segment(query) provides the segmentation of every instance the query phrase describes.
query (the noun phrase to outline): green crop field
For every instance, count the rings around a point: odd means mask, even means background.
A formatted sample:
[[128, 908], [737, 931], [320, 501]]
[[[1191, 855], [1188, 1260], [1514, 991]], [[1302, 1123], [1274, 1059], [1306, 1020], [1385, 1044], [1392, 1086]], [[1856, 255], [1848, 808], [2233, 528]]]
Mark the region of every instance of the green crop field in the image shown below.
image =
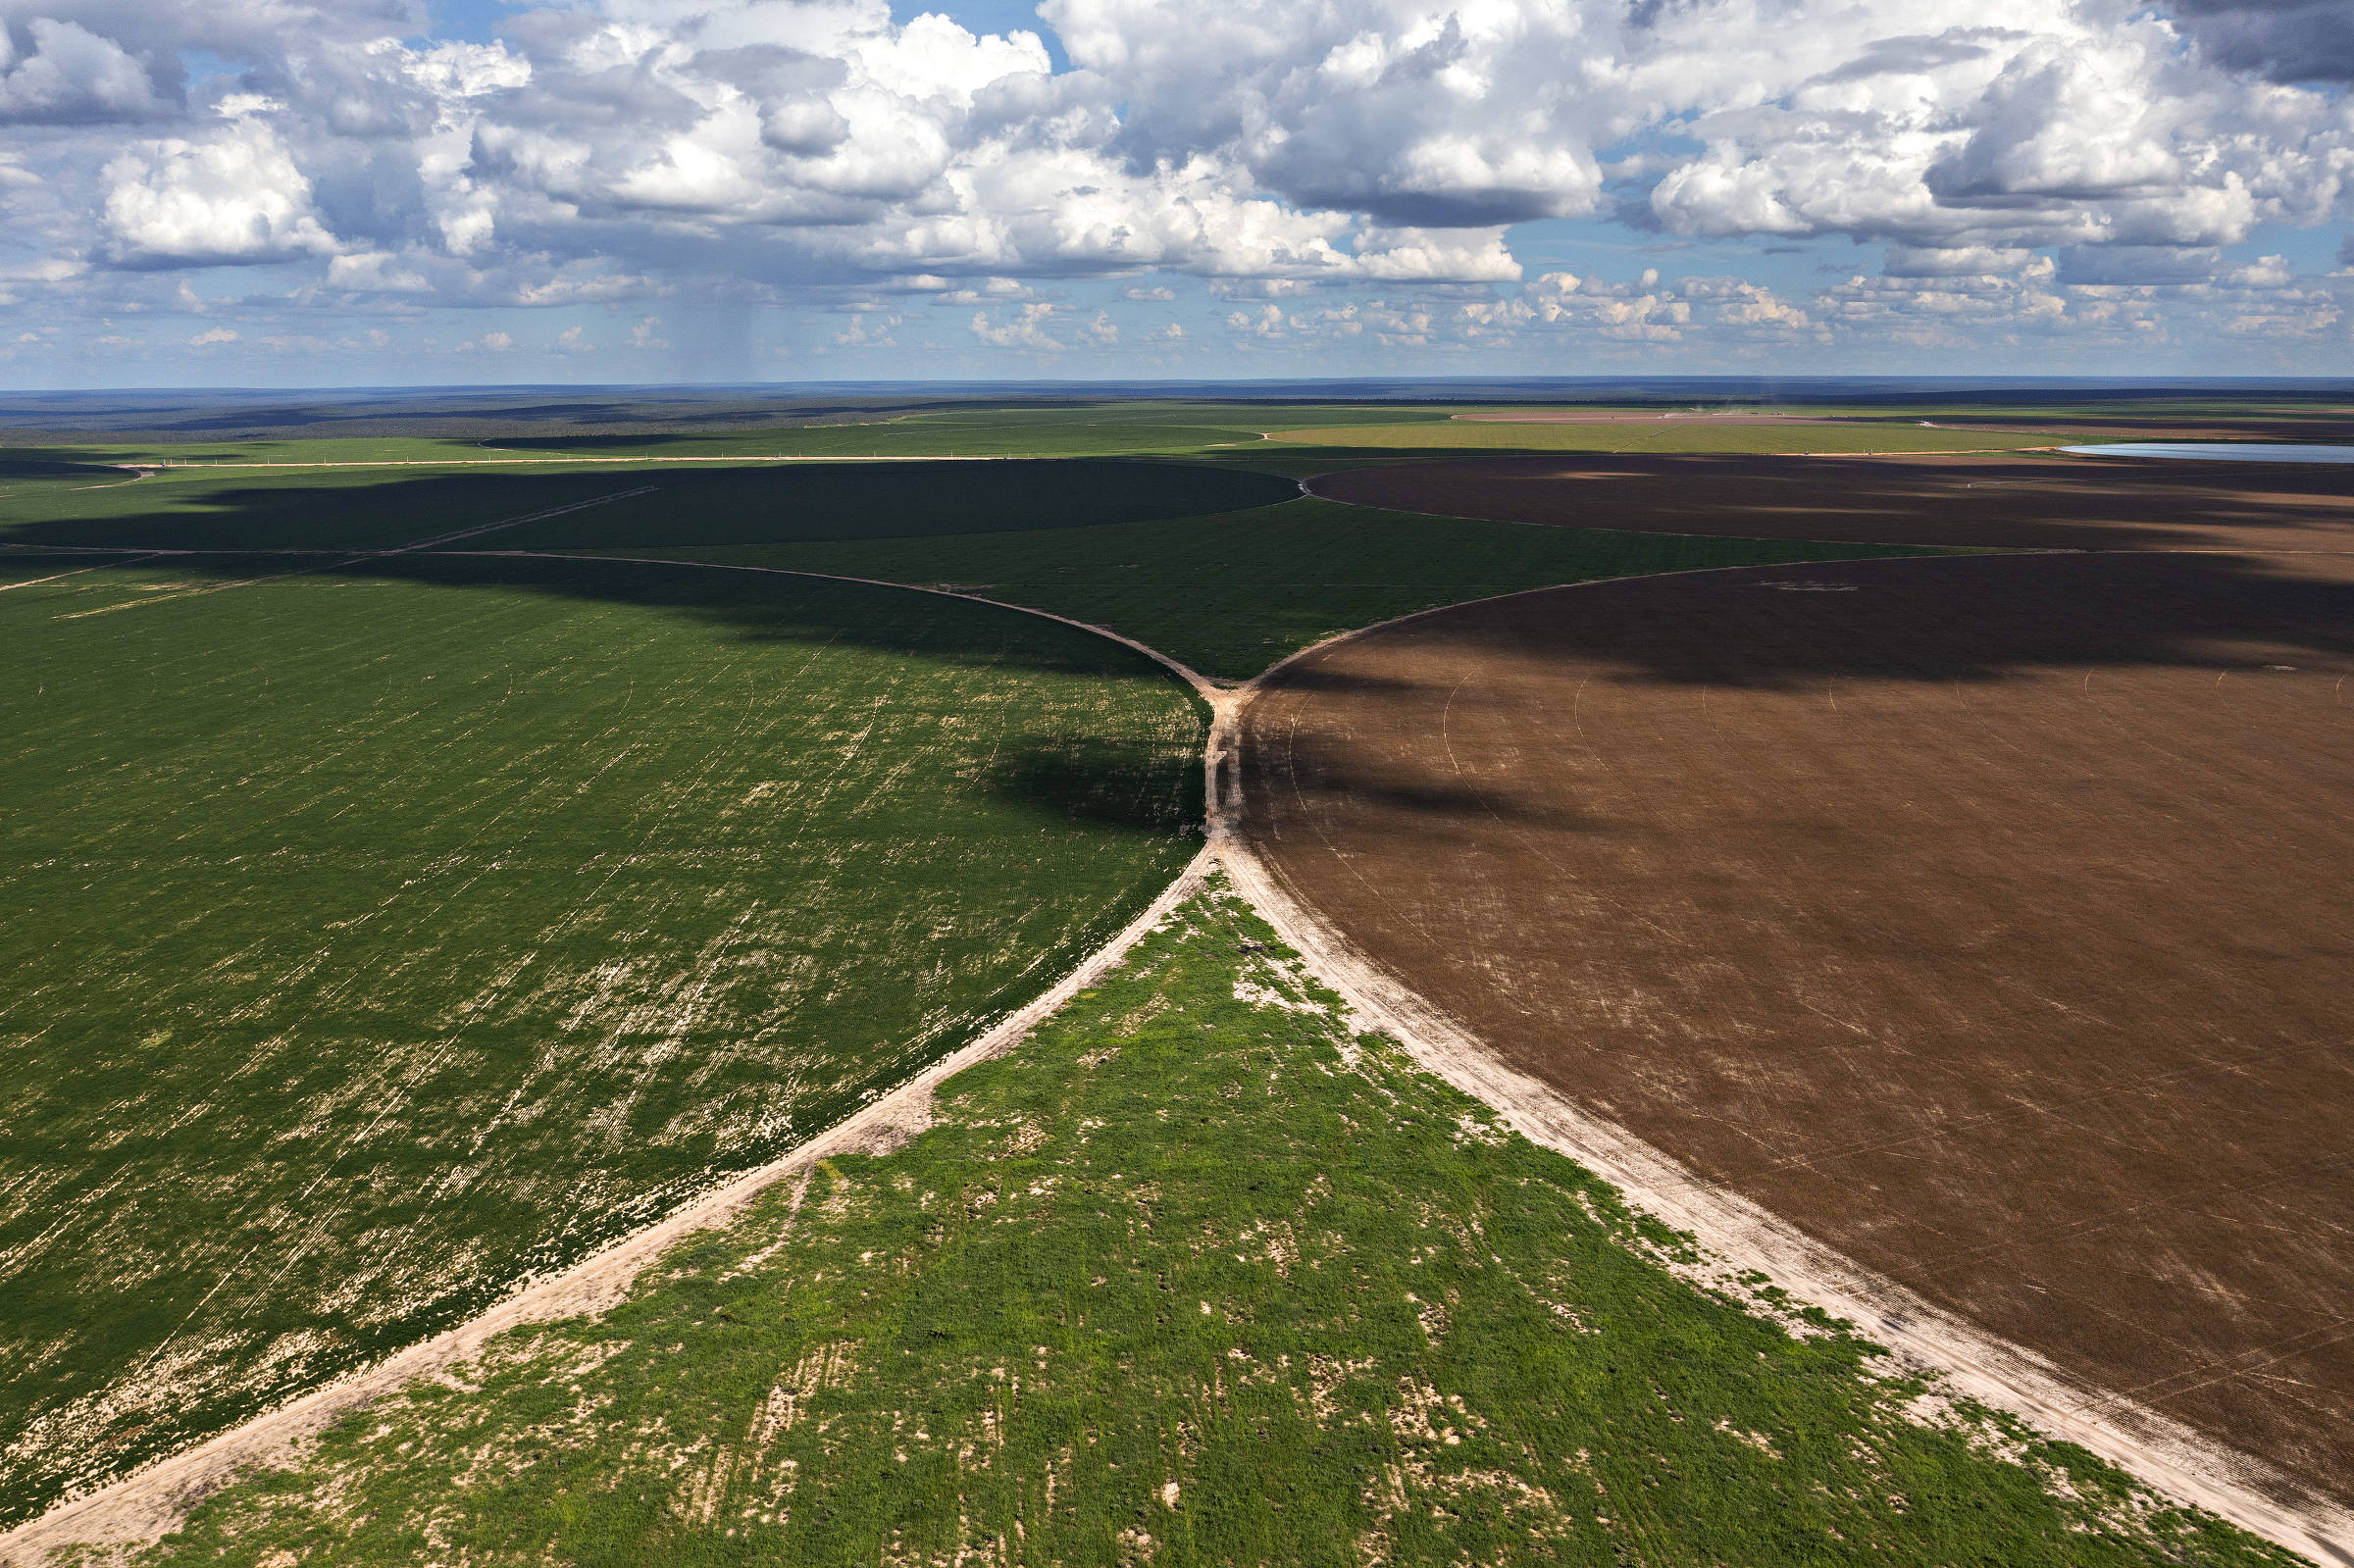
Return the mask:
[[294, 1469], [256, 1477], [208, 1501], [147, 1563], [579, 1563], [1551, 1564], [2260, 1564], [2288, 1560], [2251, 1538], [2152, 1496], [2084, 1453], [1932, 1399], [1915, 1383], [1876, 1372], [1867, 1344], [1732, 1282], [1697, 1290], [1672, 1270], [1684, 1247], [1572, 1164], [1527, 1143], [1373, 1037], [1355, 1037], [1254, 915], [1213, 886], [1013, 1053], [944, 1085], [937, 1125], [893, 1154], [838, 1157], [658, 1264], [614, 1311], [511, 1333], [482, 1357], [345, 1421]]
[[385, 548], [513, 522], [485, 546], [537, 548], [553, 540], [586, 545], [617, 540], [710, 544], [1055, 528], [1223, 511], [1285, 500], [1297, 494], [1296, 484], [1279, 477], [1191, 463], [1080, 460], [781, 466], [615, 466], [543, 470], [358, 468], [269, 472], [178, 470], [136, 482], [110, 469], [0, 481], [0, 542], [160, 549]]
[[[820, 572], [951, 587], [1109, 627], [1217, 679], [1246, 680], [1288, 653], [1339, 632], [1437, 605], [1560, 583], [1657, 572], [1946, 552], [1912, 547], [1741, 539], [1527, 526], [1392, 512], [1312, 498], [1243, 513], [1046, 531], [723, 548], [634, 547], [616, 535], [603, 547], [627, 553]], [[567, 519], [536, 531], [552, 541]], [[480, 542], [491, 549], [510, 536], [500, 532]]]
[[1641, 419], [1609, 423], [1474, 422], [1458, 420], [1437, 424], [1389, 424], [1282, 430], [1273, 440], [1336, 449], [1409, 449], [1441, 455], [1461, 451], [1786, 454], [2004, 450], [2055, 444], [2066, 437], [2031, 432], [1927, 428], [1917, 423], [1873, 422], [1737, 424]]
[[1199, 845], [1199, 704], [1150, 661], [1100, 638], [1013, 612], [896, 590], [711, 570], [405, 555], [339, 572], [281, 555], [95, 570], [0, 593], [0, 958], [12, 980], [0, 1003], [0, 1518], [13, 1518], [475, 1312], [532, 1272], [561, 1265], [823, 1127], [1042, 989], [1152, 897]]
[[711, 460], [747, 457], [1075, 456], [1190, 453], [1259, 441], [1265, 432], [1325, 425], [1358, 424], [1373, 416], [1391, 424], [1446, 420], [1447, 409], [1271, 403], [1179, 403], [1119, 401], [861, 411], [816, 420], [780, 420], [717, 428], [572, 428], [567, 422], [472, 436], [442, 434], [236, 435], [162, 439], [130, 433], [106, 442], [63, 443], [37, 436], [21, 437], [14, 447], [20, 460], [189, 466], [357, 463], [435, 464], [645, 458]]
[[[796, 573], [947, 588], [1104, 626], [1230, 682], [1329, 635], [1430, 606], [1601, 577], [1936, 551], [1516, 526], [1395, 513], [1298, 496], [1297, 476], [1456, 450], [1826, 451], [2043, 444], [2047, 436], [1923, 429], [1881, 412], [1833, 424], [1480, 425], [1439, 407], [1080, 400], [1013, 406], [906, 406], [697, 429], [348, 430], [338, 437], [20, 444], [0, 461], [0, 1525], [427, 1337], [805, 1139], [1047, 987], [1159, 891], [1200, 845], [1202, 707], [1144, 655], [1015, 610]], [[606, 1316], [533, 1328], [352, 1419], [299, 1462], [216, 1496], [151, 1561], [1049, 1562], [2261, 1563], [2277, 1553], [2146, 1493], [2096, 1461], [1896, 1379], [1849, 1333], [1730, 1281], [1698, 1288], [1683, 1244], [1344, 1022], [1221, 885], [1009, 1056], [950, 1082], [936, 1129], [892, 1155], [840, 1157], [673, 1254]], [[1017, 461], [751, 464], [746, 456], [923, 456]]]

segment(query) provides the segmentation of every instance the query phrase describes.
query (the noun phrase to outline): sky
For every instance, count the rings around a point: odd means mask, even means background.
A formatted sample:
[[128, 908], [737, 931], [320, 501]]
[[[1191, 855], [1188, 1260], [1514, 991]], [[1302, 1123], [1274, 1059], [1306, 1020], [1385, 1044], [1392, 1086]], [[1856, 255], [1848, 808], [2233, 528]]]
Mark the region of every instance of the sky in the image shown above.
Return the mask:
[[341, 385], [1671, 374], [2346, 375], [2354, 365], [2354, 0], [1045, 0], [911, 5], [866, 0], [0, 0], [0, 387]]

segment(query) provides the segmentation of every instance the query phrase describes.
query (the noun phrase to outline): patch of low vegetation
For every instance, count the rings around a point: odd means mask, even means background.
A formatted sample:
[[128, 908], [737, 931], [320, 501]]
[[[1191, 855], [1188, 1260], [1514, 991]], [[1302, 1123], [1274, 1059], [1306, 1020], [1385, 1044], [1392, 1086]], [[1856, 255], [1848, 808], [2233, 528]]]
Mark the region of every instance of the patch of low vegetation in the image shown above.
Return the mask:
[[403, 555], [361, 577], [274, 556], [77, 572], [82, 556], [21, 564], [76, 574], [0, 592], [0, 1519], [13, 1519], [441, 1328], [817, 1132], [1042, 991], [1153, 898], [1199, 847], [1201, 710], [1183, 686], [1134, 651], [1032, 616], [883, 588], [679, 568]]
[[1544, 586], [1650, 573], [1944, 553], [1924, 547], [1700, 536], [1546, 527], [1429, 517], [1306, 497], [1247, 513], [1044, 531], [773, 546], [646, 550], [668, 558], [802, 570], [944, 586], [1044, 609], [1134, 637], [1212, 677], [1243, 681], [1298, 649], [1338, 633], [1426, 608]]
[[1249, 910], [1214, 885], [1013, 1053], [945, 1085], [935, 1126], [893, 1153], [837, 1157], [671, 1254], [612, 1312], [509, 1334], [481, 1358], [347, 1419], [291, 1470], [258, 1475], [204, 1503], [147, 1563], [462, 1562], [1264, 1564], [2259, 1564], [2289, 1560], [2252, 1538], [2158, 1498], [2078, 1449], [2046, 1442], [1889, 1372], [1868, 1343], [1760, 1286], [1689, 1284], [1689, 1248], [1568, 1161], [1533, 1146], [1347, 1020]]

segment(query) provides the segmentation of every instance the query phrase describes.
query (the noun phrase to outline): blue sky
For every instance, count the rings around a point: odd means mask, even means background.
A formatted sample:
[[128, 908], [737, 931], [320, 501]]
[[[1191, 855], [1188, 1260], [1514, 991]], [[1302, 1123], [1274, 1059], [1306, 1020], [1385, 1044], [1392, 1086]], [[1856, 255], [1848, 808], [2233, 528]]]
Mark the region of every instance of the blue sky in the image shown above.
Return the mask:
[[989, 1], [927, 12], [875, 0], [579, 0], [553, 9], [460, 0], [0, 0], [0, 199], [10, 206], [0, 263], [0, 385], [73, 385], [1651, 373], [2336, 374], [2349, 348], [2346, 178], [2354, 132], [2341, 78], [2354, 55], [2354, 6], [2203, 3], [2180, 14], [2104, 0], [1349, 0], [1177, 8], [1152, 0]]

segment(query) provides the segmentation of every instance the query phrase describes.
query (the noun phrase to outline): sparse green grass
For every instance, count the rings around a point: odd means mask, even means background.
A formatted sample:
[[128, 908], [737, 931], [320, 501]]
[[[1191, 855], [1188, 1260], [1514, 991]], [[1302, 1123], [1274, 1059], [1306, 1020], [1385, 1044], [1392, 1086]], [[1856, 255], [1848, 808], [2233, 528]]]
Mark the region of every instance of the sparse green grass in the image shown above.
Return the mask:
[[1278, 431], [1275, 441], [1333, 449], [1409, 449], [1441, 456], [1467, 451], [1774, 454], [2002, 450], [2053, 444], [2064, 437], [2028, 432], [1925, 428], [1917, 423], [1879, 422], [1744, 425], [1642, 420], [1612, 424], [1451, 422], [1440, 424], [1388, 424]]
[[1305, 498], [1245, 513], [1035, 532], [726, 548], [639, 549], [616, 537], [606, 546], [615, 552], [793, 569], [945, 585], [1110, 627], [1216, 678], [1246, 680], [1288, 653], [1334, 634], [1427, 607], [1554, 584], [1648, 573], [1820, 560], [1952, 553], [1918, 547], [1709, 537], [1443, 519]]
[[1193, 698], [1141, 655], [1035, 617], [885, 589], [700, 570], [407, 556], [379, 561], [375, 577], [307, 571], [283, 557], [94, 572], [0, 593], [0, 961], [11, 978], [0, 1010], [0, 1520], [175, 1447], [481, 1309], [516, 1282], [645, 1223], [717, 1177], [770, 1159], [1035, 994], [1153, 897], [1198, 846], [1201, 715]]
[[1491, 1564], [2258, 1564], [2288, 1560], [2245, 1535], [2154, 1498], [2083, 1452], [1962, 1411], [1929, 1425], [1910, 1414], [1919, 1387], [1872, 1374], [1868, 1346], [1824, 1325], [1750, 1314], [1775, 1297], [1696, 1290], [1664, 1265], [1686, 1249], [1571, 1163], [1528, 1144], [1373, 1037], [1354, 1037], [1253, 915], [1213, 890], [1007, 1057], [948, 1082], [937, 1125], [894, 1154], [839, 1157], [672, 1254], [614, 1311], [512, 1333], [480, 1359], [346, 1420], [292, 1471], [259, 1475], [207, 1501], [149, 1563], [574, 1563]]

